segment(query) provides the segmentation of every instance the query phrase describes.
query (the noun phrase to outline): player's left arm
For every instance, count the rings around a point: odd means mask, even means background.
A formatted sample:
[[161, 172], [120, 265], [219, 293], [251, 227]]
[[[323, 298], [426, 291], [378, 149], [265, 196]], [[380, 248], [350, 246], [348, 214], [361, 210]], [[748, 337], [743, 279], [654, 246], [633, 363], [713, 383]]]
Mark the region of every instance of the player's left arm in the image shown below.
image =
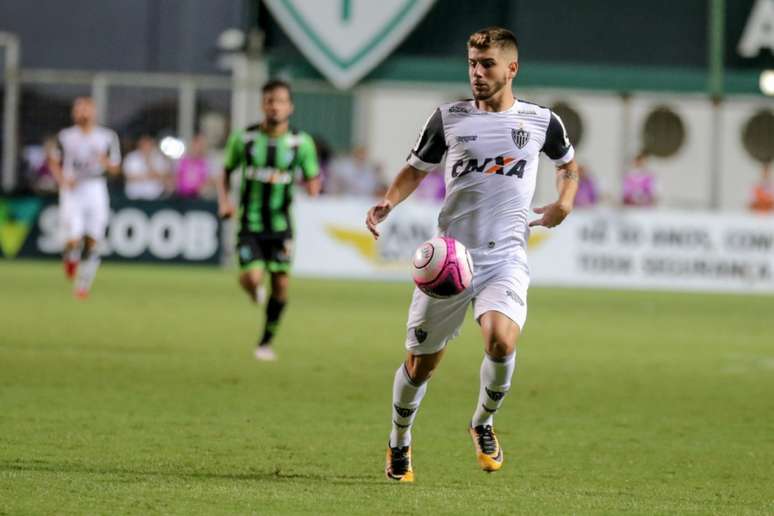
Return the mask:
[[299, 158], [299, 162], [303, 175], [305, 189], [308, 195], [312, 197], [318, 196], [321, 192], [322, 184], [319, 165], [316, 148], [313, 139], [307, 133], [302, 133], [301, 137], [302, 139], [298, 148]]
[[545, 206], [533, 209], [535, 212], [543, 216], [539, 219], [531, 222], [530, 226], [541, 225], [547, 227], [553, 227], [558, 225], [569, 215], [573, 208], [575, 196], [578, 189], [578, 169], [576, 161], [574, 159], [567, 163], [559, 166], [557, 166], [556, 172], [556, 183], [558, 194], [558, 198], [555, 202]]
[[65, 179], [63, 167], [64, 148], [62, 140], [62, 135], [61, 133], [57, 135], [57, 143], [56, 150], [50, 153], [47, 157], [48, 165], [57, 184], [60, 189], [66, 189], [71, 188], [75, 185], [73, 178]]
[[573, 210], [575, 196], [577, 192], [579, 177], [577, 164], [574, 158], [574, 149], [570, 142], [565, 128], [560, 118], [555, 113], [550, 113], [550, 119], [546, 134], [546, 139], [542, 151], [556, 164], [556, 185], [558, 193], [558, 199], [554, 202], [533, 210], [542, 217], [530, 222], [528, 226], [537, 226], [554, 227], [560, 224], [569, 214]]
[[111, 131], [111, 138], [108, 150], [104, 155], [100, 156], [100, 163], [104, 170], [109, 174], [115, 176], [119, 174], [121, 170], [121, 156], [119, 139], [115, 132]]

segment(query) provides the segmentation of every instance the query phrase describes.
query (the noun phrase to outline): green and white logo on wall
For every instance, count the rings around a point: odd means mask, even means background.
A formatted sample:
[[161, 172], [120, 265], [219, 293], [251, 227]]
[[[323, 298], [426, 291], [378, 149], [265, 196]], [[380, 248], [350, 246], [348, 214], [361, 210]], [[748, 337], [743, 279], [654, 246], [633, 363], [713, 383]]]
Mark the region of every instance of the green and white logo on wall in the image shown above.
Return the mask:
[[31, 198], [23, 199], [0, 199], [0, 255], [9, 258], [15, 257], [22, 248], [31, 229], [35, 222], [42, 203], [39, 199]]
[[424, 16], [435, 0], [264, 0], [267, 6], [288, 35], [305, 55], [337, 88], [348, 89], [383, 60], [408, 34]]

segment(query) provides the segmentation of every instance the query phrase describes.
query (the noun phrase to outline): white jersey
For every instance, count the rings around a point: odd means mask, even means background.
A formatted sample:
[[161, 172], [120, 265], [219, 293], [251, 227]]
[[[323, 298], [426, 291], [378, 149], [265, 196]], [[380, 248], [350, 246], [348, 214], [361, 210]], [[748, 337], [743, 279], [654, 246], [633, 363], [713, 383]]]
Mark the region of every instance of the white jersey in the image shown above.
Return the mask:
[[75, 178], [75, 187], [59, 190], [60, 206], [60, 221], [66, 241], [80, 240], [85, 234], [97, 240], [103, 239], [109, 216], [109, 199], [105, 171], [100, 161], [100, 156], [107, 156], [110, 163], [117, 166], [121, 160], [118, 138], [115, 132], [104, 127], [96, 126], [89, 132], [84, 132], [78, 125], [61, 130], [58, 136], [64, 178]]
[[99, 126], [94, 126], [90, 132], [84, 132], [78, 125], [61, 130], [58, 136], [58, 140], [61, 154], [63, 175], [67, 178], [75, 178], [76, 183], [96, 181], [105, 182], [104, 177], [105, 170], [100, 162], [100, 156], [106, 156], [112, 165], [119, 166], [121, 159], [119, 141], [115, 132], [107, 128]]
[[517, 99], [510, 109], [500, 112], [479, 111], [473, 100], [443, 104], [430, 116], [407, 160], [411, 166], [424, 171], [437, 167], [446, 154], [445, 177], [446, 195], [438, 221], [440, 234], [456, 238], [472, 252], [476, 266], [495, 265], [504, 252], [526, 264], [526, 244], [529, 234], [528, 221], [530, 205], [535, 191], [539, 154], [543, 152], [558, 165], [570, 162], [575, 154], [560, 118], [549, 109]]

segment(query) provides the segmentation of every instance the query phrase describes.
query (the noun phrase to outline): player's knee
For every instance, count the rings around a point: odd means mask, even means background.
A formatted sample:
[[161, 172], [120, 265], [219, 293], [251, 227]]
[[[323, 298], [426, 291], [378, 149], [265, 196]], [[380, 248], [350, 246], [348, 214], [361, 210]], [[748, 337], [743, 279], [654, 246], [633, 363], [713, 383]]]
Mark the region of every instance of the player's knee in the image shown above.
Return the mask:
[[420, 385], [426, 382], [432, 375], [433, 369], [420, 368], [416, 366], [411, 366], [407, 361], [406, 368], [410, 381], [416, 385]]
[[252, 291], [256, 289], [258, 285], [258, 283], [252, 275], [246, 272], [241, 274], [238, 279], [239, 284], [244, 288], [248, 290]]
[[503, 358], [513, 353], [515, 349], [515, 343], [513, 339], [509, 339], [505, 336], [494, 333], [486, 340], [486, 354], [495, 358]]

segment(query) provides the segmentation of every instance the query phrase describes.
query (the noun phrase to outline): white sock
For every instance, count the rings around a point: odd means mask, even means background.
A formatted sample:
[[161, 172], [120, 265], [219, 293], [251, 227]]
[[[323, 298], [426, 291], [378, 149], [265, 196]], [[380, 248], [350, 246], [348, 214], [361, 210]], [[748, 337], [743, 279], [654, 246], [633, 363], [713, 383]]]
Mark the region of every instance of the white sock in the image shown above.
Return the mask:
[[257, 304], [262, 305], [266, 300], [266, 287], [262, 283], [256, 286], [254, 294], [254, 298]]
[[501, 405], [506, 394], [509, 390], [516, 363], [515, 352], [503, 358], [494, 358], [485, 354], [480, 371], [480, 392], [477, 406], [470, 424], [474, 427], [482, 425], [492, 425], [494, 415]]
[[80, 258], [81, 253], [80, 249], [77, 247], [63, 253], [65, 261], [72, 262], [78, 262]]
[[82, 258], [81, 262], [78, 269], [75, 285], [76, 289], [80, 291], [86, 291], [90, 290], [92, 284], [98, 268], [101, 262], [101, 258], [99, 252], [95, 249], [88, 253], [88, 255]]
[[392, 428], [390, 435], [390, 447], [403, 447], [411, 444], [411, 428], [421, 401], [427, 391], [427, 381], [418, 386], [410, 380], [405, 364], [401, 364], [395, 375], [393, 387]]

